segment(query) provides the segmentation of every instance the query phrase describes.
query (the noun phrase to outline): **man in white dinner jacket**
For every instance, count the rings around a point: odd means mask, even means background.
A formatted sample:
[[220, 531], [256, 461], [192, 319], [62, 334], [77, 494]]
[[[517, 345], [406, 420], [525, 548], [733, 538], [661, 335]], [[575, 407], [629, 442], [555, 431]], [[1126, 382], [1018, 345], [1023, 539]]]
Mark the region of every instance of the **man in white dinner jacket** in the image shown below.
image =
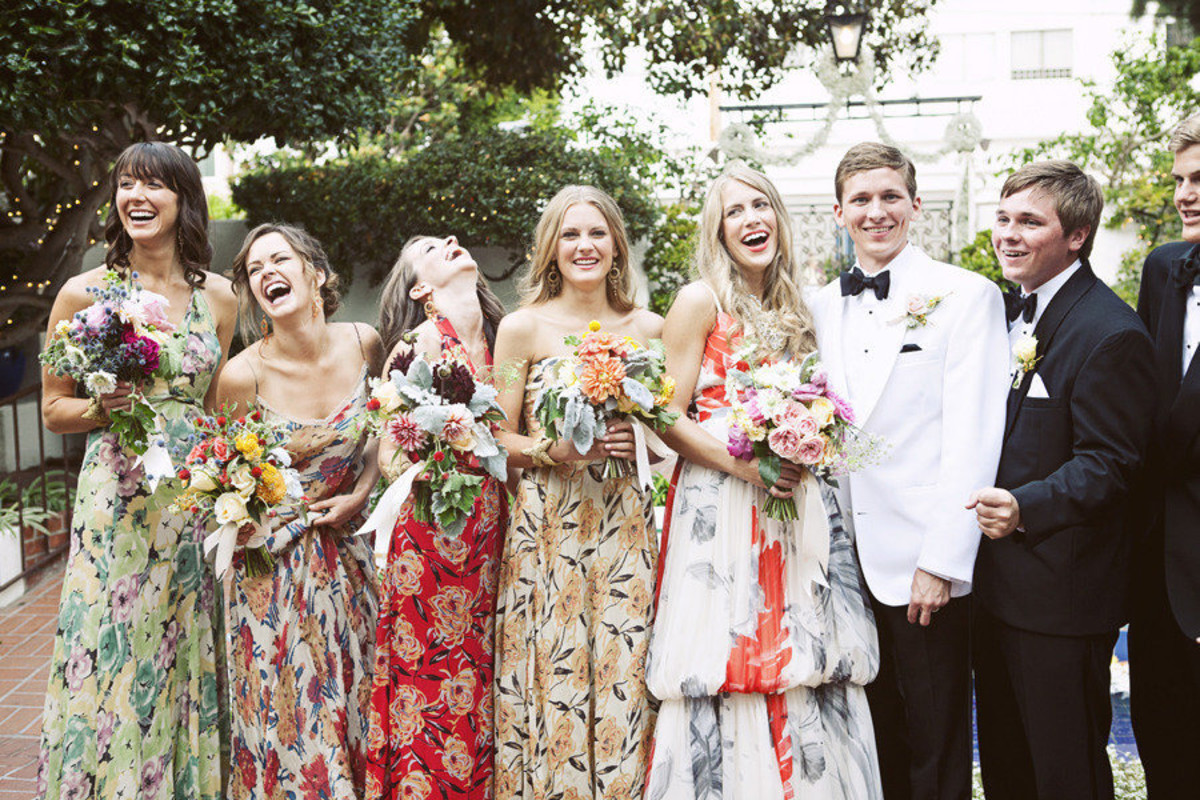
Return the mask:
[[834, 216], [855, 242], [856, 266], [816, 294], [813, 304], [821, 355], [833, 386], [848, 398], [862, 429], [885, 440], [887, 450], [878, 462], [840, 479], [842, 499], [850, 508], [859, 556], [879, 631], [881, 662], [879, 677], [868, 688], [886, 800], [968, 800], [971, 790], [969, 599], [980, 532], [974, 513], [964, 508], [972, 491], [995, 478], [1003, 436], [1010, 361], [1004, 301], [998, 287], [980, 275], [934, 260], [908, 241], [908, 228], [921, 207], [912, 161], [894, 147], [864, 142], [849, 149], [836, 170]]

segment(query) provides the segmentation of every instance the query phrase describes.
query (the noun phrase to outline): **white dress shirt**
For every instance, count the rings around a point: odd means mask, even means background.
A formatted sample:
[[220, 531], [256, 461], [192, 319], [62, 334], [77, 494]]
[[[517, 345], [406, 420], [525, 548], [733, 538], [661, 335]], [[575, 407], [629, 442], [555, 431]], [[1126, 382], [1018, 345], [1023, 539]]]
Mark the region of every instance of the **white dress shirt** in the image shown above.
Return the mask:
[[1185, 319], [1183, 329], [1182, 367], [1181, 375], [1186, 375], [1193, 357], [1200, 345], [1200, 286], [1193, 286], [1187, 296], [1185, 311]]
[[[1076, 260], [1073, 264], [1054, 277], [1044, 283], [1031, 293], [1037, 296], [1037, 305], [1033, 319], [1027, 322], [1020, 316], [1010, 324], [1009, 331], [1010, 355], [1010, 378], [1016, 379], [1017, 369], [1015, 358], [1012, 354], [1012, 350], [1021, 339], [1033, 335], [1037, 325], [1053, 298], [1062, 287], [1081, 266], [1081, 260]], [[1027, 297], [1026, 293], [1022, 291], [1022, 298]]]
[[[842, 347], [844, 355], [847, 387], [853, 397], [866, 393], [868, 382], [884, 380], [888, 376], [880, 363], [890, 365], [894, 358], [894, 353], [884, 351], [890, 338], [885, 335], [886, 330], [896, 324], [896, 316], [902, 307], [894, 297], [897, 275], [910, 268], [915, 249], [909, 243], [884, 269], [874, 274], [878, 275], [890, 272], [891, 285], [887, 299], [879, 300], [872, 289], [866, 289], [858, 295], [844, 298], [845, 303]], [[857, 261], [854, 268], [863, 270]]]

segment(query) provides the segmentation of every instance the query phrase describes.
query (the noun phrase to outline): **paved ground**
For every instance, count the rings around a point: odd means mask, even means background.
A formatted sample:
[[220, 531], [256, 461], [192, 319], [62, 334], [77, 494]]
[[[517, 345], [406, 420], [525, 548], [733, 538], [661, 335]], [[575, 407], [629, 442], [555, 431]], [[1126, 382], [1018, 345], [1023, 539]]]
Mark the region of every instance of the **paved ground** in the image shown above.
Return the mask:
[[56, 626], [57, 611], [62, 584], [63, 559], [43, 569], [27, 587], [25, 595], [13, 604], [0, 609], [0, 800], [31, 800], [35, 792], [35, 773], [40, 737], [42, 705], [46, 688]]

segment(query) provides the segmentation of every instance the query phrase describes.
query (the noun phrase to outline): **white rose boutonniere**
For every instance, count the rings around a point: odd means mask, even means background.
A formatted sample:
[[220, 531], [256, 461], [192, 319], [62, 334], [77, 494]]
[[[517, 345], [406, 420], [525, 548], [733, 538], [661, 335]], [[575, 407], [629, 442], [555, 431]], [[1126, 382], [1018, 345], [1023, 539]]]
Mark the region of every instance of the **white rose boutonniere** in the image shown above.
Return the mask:
[[914, 329], [929, 324], [929, 317], [950, 294], [941, 295], [933, 295], [911, 294], [907, 297], [904, 314], [896, 319], [897, 322], [903, 321], [908, 329]]
[[1042, 357], [1037, 354], [1038, 341], [1035, 335], [1029, 335], [1021, 338], [1013, 345], [1012, 351], [1017, 369], [1013, 384], [1014, 389], [1018, 388], [1025, 374], [1033, 370]]

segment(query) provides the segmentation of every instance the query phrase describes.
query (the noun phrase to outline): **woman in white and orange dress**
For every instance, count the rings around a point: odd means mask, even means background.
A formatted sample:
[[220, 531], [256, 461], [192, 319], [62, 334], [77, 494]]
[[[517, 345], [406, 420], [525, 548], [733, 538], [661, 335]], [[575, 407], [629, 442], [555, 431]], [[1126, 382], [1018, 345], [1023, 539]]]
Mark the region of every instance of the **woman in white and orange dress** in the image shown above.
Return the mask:
[[[796, 465], [785, 462], [779, 482], [765, 487], [755, 462], [735, 458], [726, 450], [730, 406], [724, 377], [744, 341], [756, 344], [755, 357], [800, 360], [817, 348], [812, 321], [800, 291], [788, 216], [777, 190], [766, 177], [743, 166], [733, 166], [714, 182], [703, 209], [697, 257], [700, 280], [682, 288], [668, 315], [664, 332], [668, 371], [679, 383], [674, 407], [684, 415], [663, 437], [680, 455], [670, 493], [656, 618], [647, 670], [650, 690], [660, 700], [647, 793], [656, 800], [825, 798], [868, 800], [881, 796], [872, 725], [864, 688], [878, 670], [878, 649], [873, 620], [846, 527], [833, 494]], [[760, 513], [768, 494], [793, 498], [811, 513], [786, 523]]]

